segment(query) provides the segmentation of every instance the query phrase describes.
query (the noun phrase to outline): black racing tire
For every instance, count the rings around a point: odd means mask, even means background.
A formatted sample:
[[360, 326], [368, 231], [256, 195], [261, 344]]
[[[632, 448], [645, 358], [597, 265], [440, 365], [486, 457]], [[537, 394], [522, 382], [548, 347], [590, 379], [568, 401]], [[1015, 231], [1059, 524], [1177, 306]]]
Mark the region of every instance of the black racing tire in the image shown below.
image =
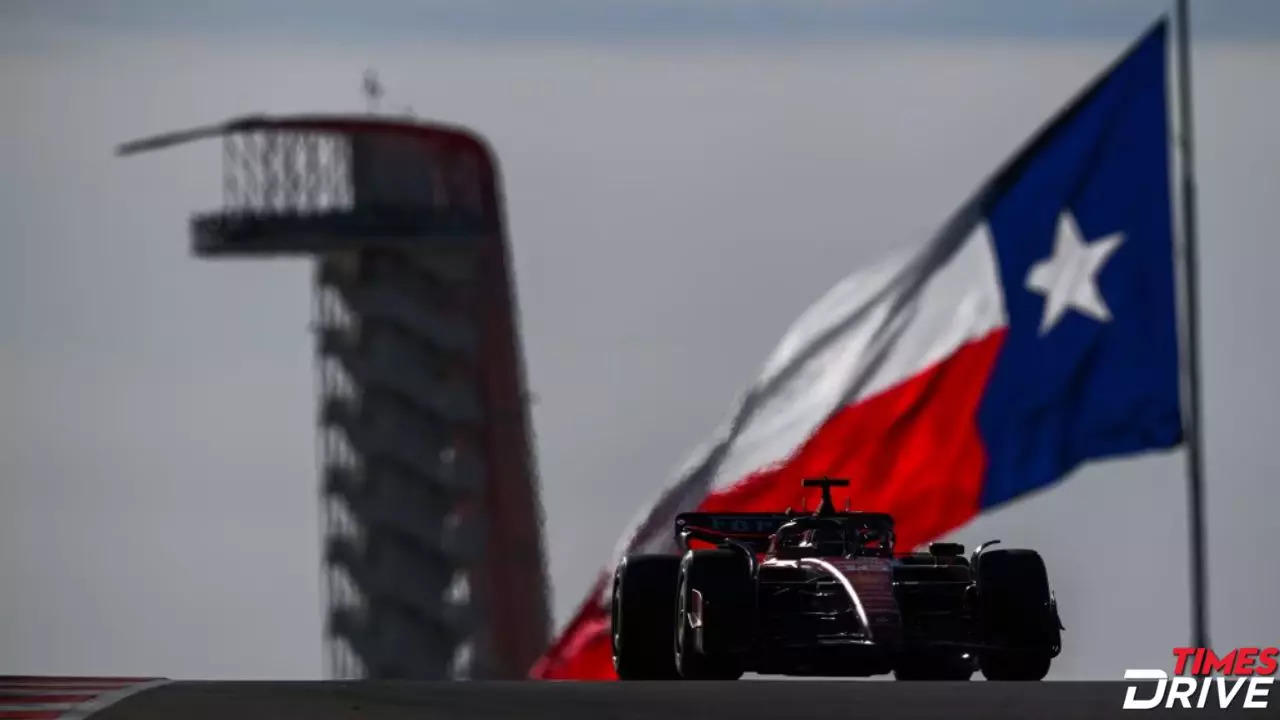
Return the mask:
[[620, 680], [674, 680], [680, 678], [670, 650], [676, 627], [675, 609], [681, 557], [673, 555], [637, 555], [624, 558], [616, 568], [613, 581], [611, 609], [611, 642], [614, 669]]
[[969, 659], [954, 654], [950, 655], [917, 654], [904, 656], [895, 664], [894, 677], [898, 681], [970, 681], [975, 671], [974, 663]]
[[[755, 608], [755, 581], [751, 575], [748, 558], [742, 553], [731, 550], [699, 550], [687, 552], [681, 565], [676, 613], [674, 659], [679, 676], [687, 680], [738, 680], [744, 673], [744, 658], [754, 634]], [[690, 617], [694, 592], [702, 595], [702, 633], [694, 632]]]
[[979, 666], [986, 679], [994, 681], [1040, 681], [1048, 675], [1052, 659], [1059, 653], [1061, 639], [1059, 622], [1045, 564], [1037, 551], [1021, 549], [1003, 549], [982, 552], [976, 568], [976, 586], [977, 620], [983, 643], [988, 648], [978, 653]]

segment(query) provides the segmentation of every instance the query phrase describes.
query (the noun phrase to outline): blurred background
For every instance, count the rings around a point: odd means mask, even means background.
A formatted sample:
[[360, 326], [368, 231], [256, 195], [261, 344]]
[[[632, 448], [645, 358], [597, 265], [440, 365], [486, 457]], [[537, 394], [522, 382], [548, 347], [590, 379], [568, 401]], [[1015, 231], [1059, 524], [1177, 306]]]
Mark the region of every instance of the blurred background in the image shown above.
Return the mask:
[[[609, 558], [618, 533], [729, 412], [791, 320], [847, 272], [923, 241], [1003, 159], [1171, 4], [1156, 0], [898, 0], [891, 2], [392, 0], [229, 0], [209, 6], [153, 0], [11, 1], [0, 5], [0, 644], [0, 673], [149, 674], [178, 678], [311, 679], [326, 673], [309, 263], [300, 259], [215, 263], [194, 260], [185, 234], [188, 215], [221, 202], [220, 147], [210, 142], [125, 162], [112, 156], [119, 141], [250, 112], [364, 111], [361, 74], [374, 67], [385, 88], [382, 110], [470, 126], [490, 139], [502, 167], [544, 515], [553, 631], [566, 621]], [[1269, 560], [1280, 463], [1273, 448], [1275, 335], [1273, 205], [1280, 186], [1280, 148], [1271, 129], [1280, 110], [1280, 6], [1268, 0], [1192, 2], [1201, 235], [1211, 638], [1221, 648], [1274, 642], [1280, 581]], [[1189, 641], [1184, 453], [1094, 464], [1052, 489], [983, 517], [953, 535], [969, 545], [993, 537], [1042, 550], [1053, 574], [1069, 640], [1051, 678], [1118, 678], [1125, 667], [1167, 667], [1171, 648]]]

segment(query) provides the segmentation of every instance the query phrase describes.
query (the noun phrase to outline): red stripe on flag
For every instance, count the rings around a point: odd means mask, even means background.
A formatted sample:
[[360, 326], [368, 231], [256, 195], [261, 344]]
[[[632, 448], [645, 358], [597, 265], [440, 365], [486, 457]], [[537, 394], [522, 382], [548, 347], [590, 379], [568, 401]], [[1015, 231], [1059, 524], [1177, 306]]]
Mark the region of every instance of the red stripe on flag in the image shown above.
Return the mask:
[[698, 509], [706, 512], [783, 511], [790, 506], [800, 511], [804, 498], [801, 481], [807, 477], [830, 476], [851, 479], [850, 488], [833, 488], [833, 498], [840, 510], [848, 499], [850, 509], [891, 513], [895, 518], [898, 547], [905, 552], [967, 523], [979, 510], [987, 457], [975, 419], [985, 386], [1006, 333], [1001, 329], [980, 340], [965, 344], [946, 360], [892, 388], [834, 413], [788, 461], [776, 468], [764, 470], [731, 487], [711, 494]]
[[602, 575], [592, 588], [586, 599], [557, 641], [530, 671], [530, 678], [548, 680], [616, 680], [617, 676], [613, 669], [609, 612], [599, 603], [603, 592], [612, 582], [612, 572]]
[[[942, 362], [892, 388], [833, 414], [789, 460], [777, 467], [761, 471], [728, 488], [710, 494], [697, 509], [710, 512], [784, 511], [789, 506], [800, 510], [804, 498], [800, 483], [803, 478], [826, 475], [851, 479], [850, 489], [833, 489], [838, 508], [849, 498], [851, 509], [888, 512], [896, 516], [898, 545], [905, 552], [967, 523], [979, 510], [987, 458], [975, 419], [987, 381], [1004, 340], [1004, 329], [964, 345]], [[617, 679], [612, 669], [609, 615], [598, 599], [609, 577], [605, 577], [595, 588], [557, 642], [530, 672], [533, 678], [594, 680]]]

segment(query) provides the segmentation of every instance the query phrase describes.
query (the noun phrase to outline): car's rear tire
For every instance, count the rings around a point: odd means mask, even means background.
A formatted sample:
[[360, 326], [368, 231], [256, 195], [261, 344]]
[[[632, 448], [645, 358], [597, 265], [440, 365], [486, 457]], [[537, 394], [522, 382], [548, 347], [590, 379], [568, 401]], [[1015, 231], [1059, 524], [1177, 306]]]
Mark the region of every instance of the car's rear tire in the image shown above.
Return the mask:
[[983, 643], [990, 648], [979, 653], [979, 666], [986, 679], [996, 681], [1039, 681], [1048, 675], [1052, 659], [1059, 653], [1061, 638], [1059, 621], [1044, 562], [1040, 555], [1033, 550], [1003, 549], [982, 552], [975, 571], [976, 586], [977, 620]]
[[[687, 552], [681, 565], [676, 613], [674, 660], [680, 677], [691, 680], [738, 680], [744, 672], [743, 660], [754, 632], [755, 587], [746, 556], [732, 550], [700, 550]], [[699, 632], [691, 625], [695, 593], [701, 597], [702, 627]]]
[[671, 645], [675, 632], [675, 609], [681, 558], [673, 555], [636, 555], [624, 558], [616, 568], [613, 581], [611, 612], [611, 640], [614, 669], [620, 680], [671, 680], [679, 678], [671, 652]]

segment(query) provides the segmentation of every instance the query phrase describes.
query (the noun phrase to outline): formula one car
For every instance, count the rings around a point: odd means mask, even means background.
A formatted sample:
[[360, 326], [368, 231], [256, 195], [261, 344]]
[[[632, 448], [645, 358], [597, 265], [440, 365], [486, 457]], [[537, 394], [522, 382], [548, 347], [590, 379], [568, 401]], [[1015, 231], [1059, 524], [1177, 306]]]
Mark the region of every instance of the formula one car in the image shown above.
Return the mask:
[[746, 672], [781, 675], [862, 677], [892, 673], [899, 680], [968, 680], [978, 668], [988, 680], [1042, 681], [1060, 650], [1062, 626], [1043, 560], [1031, 549], [989, 549], [999, 540], [981, 544], [967, 559], [961, 544], [934, 542], [927, 551], [895, 556], [894, 519], [885, 513], [835, 511], [830, 488], [848, 486], [848, 481], [823, 478], [803, 481], [805, 487], [821, 487], [822, 499], [814, 513], [679, 514], [674, 526], [684, 555], [631, 555], [620, 561], [613, 578], [611, 623], [613, 663], [620, 680], [698, 679], [735, 681]]

